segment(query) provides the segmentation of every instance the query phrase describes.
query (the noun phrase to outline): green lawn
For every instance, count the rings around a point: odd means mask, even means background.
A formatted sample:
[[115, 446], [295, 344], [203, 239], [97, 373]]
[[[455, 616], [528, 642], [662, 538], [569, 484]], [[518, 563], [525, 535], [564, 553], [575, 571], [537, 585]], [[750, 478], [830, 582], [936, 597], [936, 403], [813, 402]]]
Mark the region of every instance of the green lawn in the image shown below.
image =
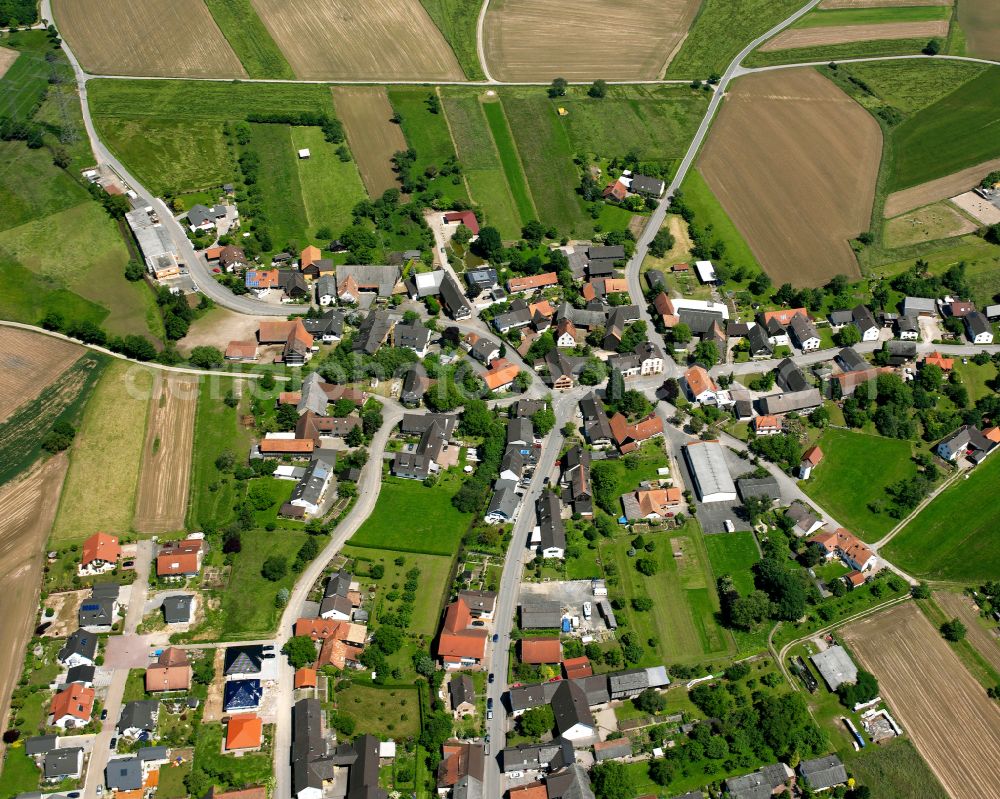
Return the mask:
[[[715, 617], [719, 610], [718, 598], [702, 532], [696, 523], [690, 522], [684, 528], [648, 536], [657, 543], [653, 553], [642, 552], [634, 558], [628, 558], [631, 536], [623, 535], [602, 546], [602, 558], [612, 558], [617, 565], [618, 585], [612, 592], [622, 594], [627, 601], [637, 597], [649, 597], [654, 603], [654, 611], [640, 612], [631, 609], [619, 611], [630, 620], [629, 629], [635, 630], [646, 650], [642, 665], [652, 665], [666, 662], [698, 662], [708, 657], [725, 657], [734, 653], [735, 649], [731, 636], [719, 625]], [[642, 575], [635, 567], [637, 557], [653, 558], [660, 568], [652, 578]], [[655, 648], [647, 645], [647, 640], [655, 637], [658, 643]], [[674, 557], [674, 550], [683, 550], [683, 557]]]
[[912, 742], [906, 738], [897, 738], [880, 746], [870, 745], [857, 752], [846, 752], [845, 764], [849, 772], [855, 776], [860, 783], [870, 788], [872, 796], [881, 799], [911, 799], [918, 796], [922, 799], [945, 799], [948, 795], [920, 756]]
[[[396, 609], [397, 603], [385, 596], [393, 590], [392, 585], [402, 586], [406, 580], [406, 573], [415, 567], [420, 569], [420, 583], [429, 589], [418, 592], [407, 632], [416, 635], [433, 636], [437, 630], [441, 608], [448, 590], [452, 560], [449, 556], [420, 554], [411, 552], [397, 553], [381, 549], [370, 549], [349, 544], [341, 551], [344, 556], [356, 559], [354, 570], [356, 576], [363, 585], [377, 585], [372, 621], [377, 622], [381, 616]], [[385, 570], [382, 578], [377, 580], [367, 575], [371, 567], [380, 563]], [[396, 565], [395, 561], [400, 554], [404, 559], [403, 565]]]
[[721, 75], [730, 62], [746, 44], [765, 32], [803, 5], [802, 0], [703, 0], [699, 11], [680, 50], [670, 63], [666, 72], [666, 78], [691, 78], [704, 79], [714, 72]]
[[252, 124], [251, 141], [247, 148], [257, 153], [261, 160], [261, 174], [268, 177], [259, 183], [262, 193], [263, 206], [275, 248], [284, 248], [286, 242], [305, 240], [306, 211], [304, 206], [296, 152], [292, 139], [290, 126], [277, 124]]
[[885, 547], [885, 556], [911, 574], [934, 579], [967, 582], [995, 579], [1000, 572], [1000, 507], [995, 498], [1000, 478], [1000, 459], [993, 455], [977, 468], [968, 479], [961, 479], [939, 495]]
[[214, 19], [242, 64], [250, 78], [273, 78], [295, 80], [295, 74], [254, 9], [251, 0], [205, 0]]
[[966, 363], [962, 363], [962, 359], [956, 359], [953, 371], [957, 372], [968, 392], [970, 402], [974, 403], [979, 399], [994, 393], [993, 389], [989, 387], [988, 383], [992, 383], [997, 380], [998, 375], [997, 368], [991, 361], [981, 366], [974, 363], [971, 359]]
[[726, 255], [733, 263], [762, 271], [762, 268], [745, 240], [719, 203], [698, 169], [691, 169], [681, 187], [685, 201], [693, 210], [698, 224], [703, 228], [711, 225], [716, 238], [724, 243]]
[[728, 574], [732, 579], [738, 591], [744, 595], [755, 589], [751, 567], [760, 560], [760, 554], [752, 531], [743, 531], [730, 534], [709, 535], [705, 536], [705, 543], [712, 569], [716, 577]]
[[642, 162], [665, 167], [683, 156], [705, 112], [709, 99], [705, 92], [694, 90], [687, 86], [656, 87], [652, 86], [610, 86], [606, 98], [596, 99], [586, 96], [586, 88], [573, 87], [558, 103], [569, 111], [567, 116], [557, 118], [568, 134], [574, 151], [581, 154], [591, 154], [610, 159], [634, 151]]
[[[442, 91], [443, 104], [459, 160], [462, 164], [473, 200], [483, 208], [485, 222], [498, 228], [504, 239], [511, 240], [519, 236], [522, 223], [530, 218], [522, 219], [515, 202], [481, 103], [476, 95], [463, 91]], [[527, 198], [527, 190], [523, 173], [515, 157], [513, 163], [515, 169], [515, 181], [520, 183], [522, 194]], [[505, 135], [509, 136], [504, 125]]]
[[38, 790], [41, 773], [40, 770], [25, 752], [23, 741], [14, 746], [8, 746], [0, 774], [0, 796], [8, 799], [22, 793]]
[[0, 294], [0, 318], [30, 324], [37, 324], [50, 310], [62, 314], [64, 318], [82, 322], [88, 321], [100, 325], [108, 315], [109, 310], [66, 289], [55, 287], [47, 279], [24, 267], [15, 260], [0, 252], [0, 280], [5, 288]]
[[[643, 445], [639, 451], [624, 458], [597, 462], [593, 468], [608, 476], [613, 485], [611, 493], [614, 503], [612, 515], [617, 518], [621, 513], [620, 495], [636, 490], [642, 481], [657, 479], [657, 469], [668, 466], [669, 462], [663, 442], [659, 440], [654, 440]], [[610, 512], [606, 507], [605, 512]]]
[[203, 723], [198, 727], [194, 758], [195, 768], [206, 772], [219, 789], [241, 789], [246, 786], [267, 784], [272, 778], [272, 756], [262, 752], [247, 753], [240, 757], [222, 754], [223, 728], [220, 723]]
[[159, 799], [183, 799], [189, 795], [184, 780], [192, 769], [192, 762], [186, 761], [180, 765], [170, 764], [161, 768], [156, 794]]
[[478, 16], [481, 4], [476, 0], [421, 0], [421, 3], [452, 49], [467, 78], [471, 80], [478, 80], [485, 77], [478, 59], [476, 44], [476, 30]]
[[841, 523], [865, 541], [875, 541], [895, 526], [897, 521], [884, 512], [875, 515], [868, 507], [870, 502], [886, 500], [885, 487], [912, 476], [914, 468], [910, 461], [912, 449], [910, 442], [839, 429], [828, 429], [817, 442], [824, 455], [822, 463], [814, 469], [810, 479], [801, 483], [804, 491], [817, 503]]
[[890, 190], [898, 190], [940, 177], [1000, 155], [1000, 137], [996, 133], [1000, 120], [1000, 67], [992, 67], [932, 105], [915, 114], [894, 130], [892, 143], [895, 153], [894, 169], [890, 181]]
[[418, 691], [413, 687], [391, 686], [378, 686], [366, 684], [359, 679], [346, 690], [335, 692], [335, 709], [340, 713], [350, 716], [356, 722], [355, 735], [372, 734], [382, 738], [397, 739], [418, 736], [420, 729], [420, 712]]
[[421, 482], [390, 477], [383, 481], [378, 500], [372, 513], [350, 540], [353, 545], [379, 549], [453, 556], [458, 550], [460, 541], [471, 520], [471, 514], [462, 513], [453, 507], [450, 500], [456, 489], [454, 484], [445, 484], [427, 488]]
[[354, 160], [342, 162], [336, 153], [337, 147], [325, 140], [322, 129], [315, 127], [292, 127], [291, 132], [292, 147], [296, 150], [308, 147], [311, 154], [309, 159], [296, 159], [300, 187], [310, 234], [315, 234], [316, 229], [322, 226], [328, 226], [338, 232], [352, 223], [351, 212], [356, 203], [368, 199]]
[[[887, 276], [895, 275], [912, 267], [917, 256], [928, 262], [928, 271], [932, 274], [940, 275], [953, 265], [962, 262], [966, 263], [966, 279], [969, 284], [973, 301], [982, 306], [992, 304], [994, 295], [1000, 292], [1000, 246], [994, 245], [975, 235], [969, 235], [942, 242], [940, 246], [923, 247], [918, 251], [906, 251], [906, 257], [879, 265], [877, 270]], [[897, 251], [889, 255], [897, 258], [904, 253]]]
[[234, 506], [245, 490], [244, 484], [235, 482], [232, 475], [220, 473], [214, 462], [224, 452], [232, 452], [237, 459], [244, 459], [252, 441], [251, 433], [239, 425], [239, 409], [230, 408], [222, 402], [230, 381], [203, 380], [200, 388], [195, 426], [195, 439], [198, 443], [193, 455], [188, 520], [189, 527], [195, 529], [210, 524], [224, 526], [234, 519]]
[[[507, 93], [502, 94], [503, 108], [510, 127], [540, 220], [566, 234], [576, 231], [590, 231], [589, 219], [584, 215], [581, 201], [576, 192], [580, 181], [578, 170], [573, 161], [575, 153], [566, 131], [560, 123], [556, 111], [556, 103], [536, 92], [522, 95]], [[503, 157], [504, 146], [498, 142]]]
[[835, 9], [831, 10], [823, 9], [814, 10], [794, 24], [792, 28], [801, 28], [850, 25], [863, 25], [914, 22], [924, 22], [950, 19], [953, 8], [945, 6], [892, 6], [875, 8]]
[[526, 222], [539, 217], [517, 150], [502, 104], [498, 102], [490, 102], [483, 105], [482, 109], [498, 151], [502, 168], [521, 222]]
[[44, 43], [48, 40], [40, 31], [27, 34], [21, 33], [15, 41], [21, 44], [21, 53], [0, 80], [0, 115], [22, 120], [29, 119], [48, 88], [48, 80], [55, 68], [44, 59], [50, 48]]

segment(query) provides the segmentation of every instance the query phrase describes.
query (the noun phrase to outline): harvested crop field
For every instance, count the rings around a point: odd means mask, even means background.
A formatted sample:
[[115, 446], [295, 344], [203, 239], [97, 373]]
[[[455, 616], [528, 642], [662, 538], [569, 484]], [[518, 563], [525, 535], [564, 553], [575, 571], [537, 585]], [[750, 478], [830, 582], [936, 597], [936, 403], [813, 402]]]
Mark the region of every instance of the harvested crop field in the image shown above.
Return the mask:
[[887, 199], [884, 212], [886, 217], [892, 217], [933, 202], [951, 197], [974, 186], [991, 171], [1000, 169], [1000, 157], [985, 162], [939, 178], [890, 194]]
[[1000, 799], [1000, 783], [995, 778], [995, 766], [1000, 758], [1000, 708], [971, 676], [939, 633], [911, 601], [845, 629], [844, 636], [861, 665], [878, 678], [883, 696], [913, 740], [917, 748], [952, 799]]
[[906, 213], [887, 221], [885, 228], [885, 243], [887, 247], [896, 248], [971, 233], [977, 229], [977, 224], [961, 213], [948, 202], [938, 202]]
[[971, 598], [965, 595], [949, 591], [939, 591], [934, 593], [934, 600], [949, 618], [959, 617], [966, 626], [968, 631], [966, 640], [988, 661], [993, 668], [1000, 672], [1000, 642], [994, 626], [986, 630]]
[[344, 125], [349, 146], [354, 157], [363, 182], [370, 197], [377, 199], [385, 190], [398, 187], [391, 160], [393, 153], [407, 149], [407, 144], [400, 126], [390, 121], [395, 113], [389, 101], [385, 88], [377, 86], [360, 86], [356, 87], [336, 87], [332, 89], [336, 113]]
[[253, 4], [265, 25], [300, 79], [365, 79], [394, 80], [398, 79], [463, 80], [464, 75], [451, 49], [418, 0], [371, 0], [365, 4], [345, 0], [253, 0]]
[[4, 611], [0, 616], [0, 718], [7, 719], [10, 697], [24, 663], [24, 650], [36, 622], [45, 545], [52, 523], [68, 461], [65, 455], [58, 455], [35, 467], [31, 472], [0, 490], [0, 580], [5, 592]]
[[0, 47], [0, 78], [2, 78], [10, 67], [17, 59], [20, 55], [19, 51], [8, 48]]
[[131, 528], [145, 435], [153, 370], [116, 360], [107, 368], [86, 408], [82, 423], [70, 452], [70, 466], [52, 535], [54, 542], [82, 540], [97, 530], [118, 534], [127, 532]]
[[838, 273], [856, 278], [861, 275], [849, 241], [867, 228], [874, 196], [876, 175], [881, 154], [881, 133], [874, 118], [813, 69], [796, 69], [741, 77], [730, 92], [704, 148], [699, 167], [707, 183], [776, 285], [787, 281], [799, 286], [819, 286]]
[[487, 63], [494, 78], [505, 81], [550, 80], [558, 76], [573, 80], [608, 79], [654, 79], [660, 77], [667, 63], [683, 41], [700, 4], [694, 0], [623, 0], [611, 5], [595, 0], [491, 0], [484, 24], [484, 43]]
[[179, 530], [183, 528], [187, 508], [194, 423], [198, 394], [198, 378], [193, 376], [179, 376], [157, 371], [148, 422], [133, 527], [140, 532], [159, 532]]
[[779, 34], [759, 48], [762, 52], [883, 40], [923, 39], [947, 36], [949, 25], [947, 21], [932, 21], [928, 22], [909, 22], [862, 25], [829, 26], [789, 29]]
[[53, 12], [60, 30], [85, 69], [93, 74], [194, 77], [248, 77], [244, 69], [202, 0], [175, 0], [154, 9], [139, 0], [53, 0]]
[[996, 60], [1000, 60], [1000, 5], [994, 0], [958, 0], [958, 20], [966, 39], [966, 50], [968, 55]]
[[906, 7], [925, 6], [952, 6], [955, 0], [823, 0], [818, 7], [822, 9], [842, 9], [902, 6]]
[[84, 350], [76, 344], [25, 330], [3, 326], [0, 330], [0, 423], [5, 422], [15, 408], [35, 398], [67, 368], [83, 354]]

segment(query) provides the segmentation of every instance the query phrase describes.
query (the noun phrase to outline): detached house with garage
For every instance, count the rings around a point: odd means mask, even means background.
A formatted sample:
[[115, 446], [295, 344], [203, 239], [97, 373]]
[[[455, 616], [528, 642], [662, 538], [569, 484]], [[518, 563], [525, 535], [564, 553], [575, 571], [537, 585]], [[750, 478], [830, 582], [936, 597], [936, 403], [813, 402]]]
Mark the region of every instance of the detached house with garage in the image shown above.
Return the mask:
[[64, 730], [84, 726], [90, 722], [95, 698], [95, 689], [76, 683], [71, 683], [63, 690], [54, 696], [50, 708], [52, 719], [51, 724]]
[[687, 370], [683, 376], [682, 381], [684, 388], [689, 400], [702, 404], [718, 404], [718, 398], [719, 388], [706, 370], [701, 365], [694, 365]]
[[446, 669], [471, 668], [479, 668], [485, 658], [488, 634], [484, 628], [472, 626], [473, 616], [467, 602], [460, 597], [447, 607], [436, 649], [436, 654]]
[[861, 341], [877, 341], [880, 333], [880, 328], [875, 320], [871, 311], [864, 304], [860, 304], [851, 311], [853, 324], [856, 326], [861, 336]]
[[114, 569], [121, 555], [121, 549], [118, 537], [102, 532], [97, 532], [84, 541], [82, 548], [82, 555], [79, 570], [80, 576], [85, 576], [103, 573]]
[[190, 538], [179, 542], [171, 542], [162, 546], [157, 556], [156, 563], [157, 577], [191, 577], [197, 575], [200, 571], [205, 550], [205, 541], [200, 538]]
[[838, 557], [848, 566], [858, 571], [863, 572], [873, 570], [877, 564], [877, 558], [872, 550], [863, 542], [844, 528], [839, 528], [832, 532], [822, 532], [806, 540], [810, 543], [820, 547], [828, 560]]

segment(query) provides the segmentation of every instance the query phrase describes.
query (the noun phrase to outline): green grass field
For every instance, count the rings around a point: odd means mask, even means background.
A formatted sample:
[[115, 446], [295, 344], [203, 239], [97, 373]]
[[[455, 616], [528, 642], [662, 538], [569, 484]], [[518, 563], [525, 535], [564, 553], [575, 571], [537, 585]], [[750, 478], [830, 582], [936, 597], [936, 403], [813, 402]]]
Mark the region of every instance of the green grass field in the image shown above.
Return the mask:
[[703, 227], [712, 226], [715, 237], [724, 243], [727, 256], [737, 265], [741, 265], [763, 271], [759, 263], [747, 243], [714, 195], [698, 169], [691, 169], [681, 187], [685, 201], [694, 210], [697, 223]]
[[933, 579], [967, 582], [995, 579], [1000, 571], [1000, 509], [995, 499], [1000, 473], [1000, 460], [992, 455], [968, 477], [950, 486], [922, 510], [919, 515], [896, 535], [884, 550], [887, 558], [912, 574]]
[[892, 740], [882, 746], [870, 745], [858, 752], [845, 751], [845, 763], [849, 772], [856, 776], [860, 784], [869, 786], [872, 796], [881, 799], [911, 799], [918, 796], [922, 799], [946, 799], [948, 795], [923, 760], [910, 740], [905, 738]]
[[824, 455], [822, 463], [815, 468], [810, 479], [801, 483], [804, 491], [816, 502], [842, 524], [866, 542], [875, 541], [899, 523], [886, 513], [875, 514], [867, 507], [870, 502], [886, 499], [885, 487], [912, 476], [914, 469], [910, 461], [912, 448], [910, 442], [840, 429], [827, 429], [817, 442]]
[[490, 131], [499, 153], [499, 157], [507, 183], [510, 189], [516, 209], [522, 223], [539, 217], [527, 180], [503, 107], [499, 102], [490, 102], [482, 106]]
[[706, 79], [712, 72], [722, 74], [729, 63], [746, 44], [765, 32], [804, 4], [800, 0], [704, 0], [681, 48], [668, 66], [666, 78], [689, 78]]
[[53, 542], [82, 540], [100, 529], [118, 535], [128, 532], [131, 527], [149, 407], [149, 396], [152, 380], [152, 371], [116, 359], [107, 367], [87, 405], [75, 441], [69, 452], [70, 462], [51, 536]]
[[992, 67], [935, 103], [912, 116], [894, 130], [892, 144], [895, 151], [894, 169], [890, 179], [889, 191], [902, 189], [949, 174], [1000, 155], [1000, 137], [996, 132], [1000, 122], [1000, 67]]
[[852, 58], [870, 58], [901, 55], [917, 55], [927, 43], [927, 38], [919, 39], [877, 39], [850, 43], [769, 51], [754, 51], [743, 61], [746, 67], [756, 67], [819, 61], [823, 62]]
[[[643, 552], [641, 556], [656, 559], [660, 570], [651, 578], [639, 573], [635, 566], [635, 558], [628, 558], [631, 536], [623, 535], [602, 546], [603, 558], [611, 557], [617, 565], [619, 587], [627, 601], [637, 597], [648, 597], [653, 600], [655, 611], [639, 612], [630, 607], [622, 612], [630, 619], [629, 629], [635, 631], [646, 651], [641, 665], [645, 666], [668, 662], [697, 662], [709, 657], [724, 657], [735, 653], [735, 646], [730, 635], [719, 625], [715, 617], [720, 608], [702, 532], [696, 523], [690, 523], [684, 528], [650, 536], [657, 546], [652, 554]], [[647, 645], [650, 638], [658, 640], [655, 648]], [[674, 550], [683, 550], [683, 557], [675, 557]]]
[[[450, 501], [457, 485], [446, 483], [428, 489], [419, 481], [394, 478], [384, 480], [374, 511], [350, 540], [353, 545], [379, 549], [452, 556], [457, 552], [460, 541], [472, 517], [455, 509]], [[406, 524], [400, 524], [401, 513], [405, 514]]]
[[202, 769], [211, 776], [211, 781], [221, 789], [241, 789], [246, 786], [267, 784], [272, 778], [272, 759], [270, 754], [262, 752], [245, 753], [240, 757], [235, 757], [221, 753], [224, 734], [223, 726], [218, 723], [203, 723], [198, 726], [194, 756], [195, 768]]
[[[522, 223], [529, 220], [522, 218], [516, 205], [480, 100], [476, 95], [457, 91], [442, 91], [442, 100], [457, 155], [461, 163], [473, 200], [483, 208], [485, 222], [498, 228], [504, 239], [514, 239], [518, 237]], [[527, 191], [524, 176], [515, 158], [516, 176], [526, 197]]]
[[206, 0], [206, 4], [215, 21], [239, 59], [250, 78], [273, 78], [294, 80], [296, 76], [253, 7], [251, 0]]
[[596, 99], [587, 96], [585, 88], [572, 88], [558, 103], [570, 113], [557, 119], [565, 129], [575, 152], [582, 155], [591, 154], [610, 159], [634, 151], [642, 162], [664, 167], [683, 157], [709, 103], [705, 92], [693, 90], [688, 87], [610, 86], [606, 98]]
[[353, 160], [342, 162], [336, 153], [336, 146], [326, 141], [321, 129], [317, 127], [291, 127], [291, 140], [293, 149], [309, 148], [311, 154], [309, 159], [296, 159], [299, 182], [310, 233], [314, 233], [317, 228], [326, 225], [335, 230], [341, 230], [352, 223], [351, 211], [357, 203], [367, 198], [356, 164]]
[[301, 244], [305, 239], [306, 210], [304, 204], [296, 153], [293, 143], [290, 126], [273, 124], [252, 124], [251, 140], [248, 148], [259, 154], [261, 161], [261, 173], [268, 178], [260, 182], [263, 204], [267, 217], [269, 229], [276, 247], [284, 247], [286, 242], [297, 241]]
[[7, 797], [13, 797], [21, 793], [34, 791], [38, 790], [41, 772], [37, 765], [25, 752], [23, 742], [18, 742], [17, 746], [7, 746], [0, 774], [0, 795]]
[[[13, 119], [25, 120], [30, 118], [47, 90], [49, 77], [53, 70], [52, 66], [46, 62], [44, 52], [35, 48], [25, 48], [0, 80], [0, 116], [7, 116]], [[24, 37], [20, 41], [28, 41]]]
[[247, 452], [252, 440], [252, 433], [239, 425], [240, 408], [232, 409], [223, 403], [222, 399], [228, 389], [228, 381], [215, 381], [208, 379], [201, 382], [196, 415], [194, 439], [199, 443], [193, 453], [188, 520], [189, 527], [193, 529], [212, 524], [222, 527], [234, 518], [233, 508], [244, 489], [243, 484], [237, 484], [229, 474], [222, 475], [215, 465], [216, 459], [227, 450], [240, 458]]
[[946, 20], [951, 17], [952, 8], [945, 6], [893, 6], [877, 8], [836, 9], [829, 10], [823, 9], [814, 10], [793, 24], [792, 28], [881, 24]]
[[582, 203], [576, 192], [580, 180], [577, 168], [573, 161], [575, 153], [565, 130], [560, 123], [556, 111], [556, 104], [539, 93], [518, 96], [507, 94], [502, 95], [503, 108], [511, 129], [538, 214], [539, 219], [563, 233], [590, 231], [589, 219], [584, 215]]
[[476, 44], [476, 32], [477, 20], [481, 4], [476, 0], [421, 0], [421, 3], [452, 49], [468, 80], [478, 80], [485, 77], [477, 55]]
[[413, 687], [368, 685], [355, 681], [348, 689], [334, 693], [336, 710], [353, 718], [356, 724], [355, 735], [370, 734], [398, 738], [415, 737], [420, 731], [420, 711], [418, 690]]
[[91, 302], [68, 290], [56, 287], [40, 275], [25, 268], [4, 253], [0, 253], [0, 281], [6, 287], [0, 295], [0, 318], [35, 325], [49, 312], [58, 312], [68, 319], [92, 322], [99, 326], [108, 315], [108, 309]]
[[754, 535], [750, 530], [735, 533], [705, 536], [705, 543], [712, 569], [716, 577], [728, 574], [732, 579], [738, 591], [744, 595], [755, 589], [751, 567], [761, 559]]
[[87, 199], [88, 193], [65, 172], [53, 167], [50, 154], [44, 149], [29, 149], [23, 142], [9, 141], [0, 141], [0, 205], [4, 210], [0, 223], [0, 231], [5, 230], [74, 206]]
[[960, 359], [956, 359], [953, 371], [957, 372], [968, 392], [970, 401], [974, 403], [979, 399], [994, 393], [988, 384], [996, 381], [998, 374], [997, 366], [990, 362], [980, 366], [970, 360], [964, 364]]
[[967, 62], [916, 59], [899, 61], [841, 64], [838, 70], [863, 81], [876, 96], [871, 98], [872, 103], [887, 102], [907, 114], [912, 114], [942, 99], [964, 83], [980, 75], [987, 67], [981, 64]]

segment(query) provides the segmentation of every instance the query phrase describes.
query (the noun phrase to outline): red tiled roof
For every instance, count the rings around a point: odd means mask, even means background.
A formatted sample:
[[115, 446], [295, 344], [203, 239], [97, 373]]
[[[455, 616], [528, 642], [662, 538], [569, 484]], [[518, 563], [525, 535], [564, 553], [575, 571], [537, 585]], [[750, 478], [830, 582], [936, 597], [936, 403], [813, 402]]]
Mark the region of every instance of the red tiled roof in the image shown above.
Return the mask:
[[115, 536], [102, 532], [97, 532], [83, 542], [81, 564], [86, 566], [95, 561], [100, 561], [114, 563], [121, 557], [121, 549], [119, 545], [119, 539]]
[[593, 672], [589, 659], [585, 656], [567, 659], [563, 661], [563, 667], [566, 678], [571, 679], [592, 676]]
[[317, 685], [317, 673], [315, 669], [304, 667], [299, 669], [295, 672], [294, 681], [294, 686], [296, 689], [303, 688], [315, 688]]
[[552, 272], [520, 278], [511, 278], [508, 282], [508, 291], [513, 292], [524, 291], [557, 284], [558, 280], [557, 274]]
[[755, 431], [763, 430], [780, 429], [781, 424], [777, 416], [771, 415], [763, 415], [754, 418], [751, 423], [753, 426]]
[[528, 664], [548, 664], [561, 662], [562, 658], [561, 641], [557, 638], [526, 638], [521, 640], [520, 649], [522, 662]]
[[490, 369], [484, 375], [484, 380], [490, 390], [495, 390], [511, 383], [517, 376], [520, 370], [516, 365], [511, 364], [504, 359], [499, 359], [494, 361]]
[[254, 714], [238, 714], [231, 716], [227, 727], [226, 746], [227, 750], [258, 748], [261, 744], [263, 723], [261, 719]]
[[71, 683], [65, 689], [54, 696], [51, 703], [51, 713], [56, 720], [66, 716], [70, 716], [86, 723], [90, 721], [95, 697], [95, 692], [93, 688], [89, 688], [80, 683]]
[[717, 391], [718, 388], [707, 371], [698, 364], [689, 368], [684, 374], [684, 378], [688, 385], [693, 396], [697, 397], [705, 391]]
[[184, 541], [166, 544], [157, 555], [157, 576], [181, 575], [196, 573], [200, 567], [200, 555], [202, 551], [203, 541], [195, 539], [189, 539]]
[[925, 357], [924, 364], [929, 364], [936, 365], [944, 371], [951, 371], [954, 364], [954, 359], [942, 356], [940, 352], [935, 351]]
[[781, 309], [769, 311], [765, 311], [762, 316], [765, 325], [773, 319], [777, 320], [782, 326], [787, 326], [795, 316], [800, 314], [804, 317], [808, 319], [808, 314], [805, 308], [795, 308], [791, 309]]
[[458, 222], [471, 230], [474, 235], [478, 236], [480, 230], [478, 221], [473, 211], [448, 212], [444, 216], [444, 222], [449, 223]]
[[531, 784], [509, 789], [508, 793], [509, 799], [547, 799], [548, 795], [545, 785], [541, 783], [536, 782]]
[[812, 446], [803, 453], [803, 460], [814, 466], [821, 462], [824, 456], [822, 450], [817, 446]]
[[293, 323], [289, 321], [264, 321], [259, 324], [258, 339], [261, 343], [282, 343], [286, 342], [292, 329]]
[[310, 265], [322, 257], [322, 253], [320, 249], [314, 245], [310, 245], [304, 248], [303, 248], [300, 254], [300, 269]]
[[234, 340], [229, 343], [225, 352], [225, 358], [230, 359], [252, 359], [257, 357], [257, 345], [255, 341], [244, 341]]
[[311, 439], [305, 439], [265, 438], [260, 443], [260, 452], [267, 454], [292, 453], [310, 453], [314, 450], [315, 442]]

